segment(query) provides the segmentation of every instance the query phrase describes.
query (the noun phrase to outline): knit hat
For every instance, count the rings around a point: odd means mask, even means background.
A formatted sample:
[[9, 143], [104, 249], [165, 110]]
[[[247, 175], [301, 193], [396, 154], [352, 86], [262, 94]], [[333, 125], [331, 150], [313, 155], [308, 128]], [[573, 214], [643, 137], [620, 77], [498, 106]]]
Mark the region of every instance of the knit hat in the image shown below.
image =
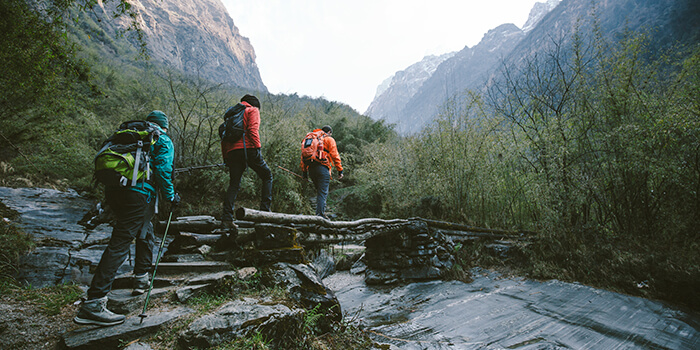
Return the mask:
[[260, 103], [258, 99], [258, 98], [252, 95], [248, 94], [246, 94], [241, 98], [241, 102], [246, 102], [253, 106], [258, 108], [259, 110], [261, 107]]
[[167, 115], [163, 112], [159, 110], [154, 110], [147, 116], [146, 120], [154, 123], [157, 124], [163, 128], [166, 129], [168, 128], [168, 119]]
[[327, 125], [326, 125], [321, 128], [325, 133], [330, 134], [332, 133], [332, 129], [331, 126]]

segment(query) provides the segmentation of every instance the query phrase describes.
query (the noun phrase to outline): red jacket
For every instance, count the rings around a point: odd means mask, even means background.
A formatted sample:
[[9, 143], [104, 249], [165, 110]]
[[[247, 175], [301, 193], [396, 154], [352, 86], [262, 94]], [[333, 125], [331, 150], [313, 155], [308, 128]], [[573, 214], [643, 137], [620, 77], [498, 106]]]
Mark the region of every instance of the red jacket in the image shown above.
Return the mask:
[[[258, 108], [254, 107], [246, 102], [241, 102], [246, 108], [244, 115], [245, 141], [245, 149], [257, 148], [261, 148], [261, 143], [259, 135], [260, 115]], [[243, 137], [235, 142], [222, 141], [221, 143], [222, 155], [225, 160], [228, 151], [244, 148], [244, 144]]]

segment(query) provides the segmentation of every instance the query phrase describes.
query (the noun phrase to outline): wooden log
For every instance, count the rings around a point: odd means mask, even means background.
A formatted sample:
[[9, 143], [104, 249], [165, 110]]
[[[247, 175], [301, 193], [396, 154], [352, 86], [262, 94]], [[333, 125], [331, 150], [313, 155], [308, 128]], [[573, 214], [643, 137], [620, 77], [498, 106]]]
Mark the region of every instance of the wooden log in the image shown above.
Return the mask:
[[514, 231], [495, 229], [484, 228], [460, 224], [449, 222], [420, 218], [415, 218], [413, 219], [421, 220], [427, 223], [431, 228], [435, 228], [450, 231], [477, 232], [488, 233], [498, 235], [518, 236], [523, 235], [529, 235], [534, 234], [534, 232], [524, 231]]
[[331, 221], [319, 216], [289, 214], [261, 211], [245, 208], [240, 208], [236, 210], [236, 218], [239, 220], [280, 224], [312, 224], [329, 228], [342, 228], [355, 227], [366, 224], [388, 224], [405, 223], [409, 221], [402, 219], [387, 220], [375, 218], [367, 218], [354, 221]]

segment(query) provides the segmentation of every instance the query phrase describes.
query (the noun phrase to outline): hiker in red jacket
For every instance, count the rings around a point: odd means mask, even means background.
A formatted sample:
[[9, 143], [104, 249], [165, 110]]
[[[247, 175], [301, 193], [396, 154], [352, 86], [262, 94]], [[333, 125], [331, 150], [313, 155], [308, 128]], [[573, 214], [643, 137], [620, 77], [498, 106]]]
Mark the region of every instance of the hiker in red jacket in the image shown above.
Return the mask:
[[246, 94], [241, 100], [241, 104], [245, 105], [244, 122], [245, 136], [235, 142], [221, 141], [223, 159], [229, 169], [230, 179], [229, 186], [224, 199], [222, 221], [225, 227], [236, 227], [233, 222], [235, 201], [240, 187], [241, 177], [248, 166], [262, 179], [260, 210], [269, 212], [272, 200], [272, 174], [261, 153], [261, 143], [259, 135], [260, 117], [260, 103], [256, 96]]

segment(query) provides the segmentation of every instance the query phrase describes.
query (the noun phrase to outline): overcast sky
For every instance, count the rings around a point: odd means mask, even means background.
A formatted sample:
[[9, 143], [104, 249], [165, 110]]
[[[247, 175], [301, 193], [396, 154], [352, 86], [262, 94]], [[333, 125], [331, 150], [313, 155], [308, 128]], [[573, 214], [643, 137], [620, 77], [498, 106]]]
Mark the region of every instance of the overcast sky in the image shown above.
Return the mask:
[[535, 3], [541, 0], [338, 0], [222, 0], [240, 33], [250, 39], [256, 54], [256, 60], [263, 82], [272, 93], [297, 94], [346, 103], [359, 112], [364, 113], [374, 97], [379, 84], [397, 71], [404, 69], [428, 55], [447, 53], [476, 45], [487, 31], [505, 23], [513, 23], [521, 29]]

